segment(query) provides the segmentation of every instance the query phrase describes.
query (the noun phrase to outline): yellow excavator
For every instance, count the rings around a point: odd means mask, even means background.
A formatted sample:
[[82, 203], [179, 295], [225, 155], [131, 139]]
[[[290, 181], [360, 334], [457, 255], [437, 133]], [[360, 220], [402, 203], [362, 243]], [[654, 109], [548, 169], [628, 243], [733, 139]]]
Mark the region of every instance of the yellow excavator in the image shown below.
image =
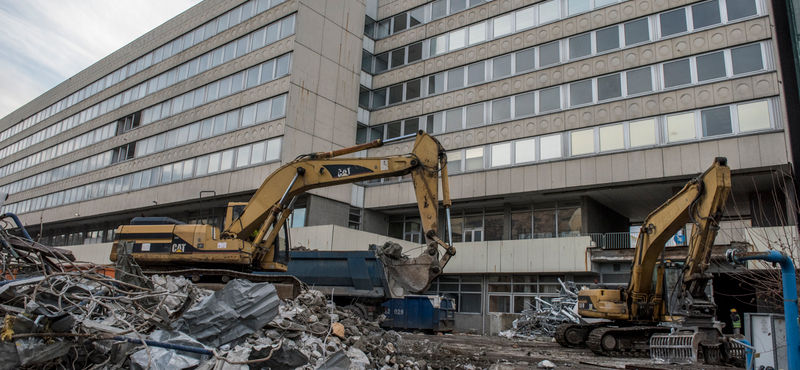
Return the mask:
[[[607, 319], [603, 322], [578, 324], [570, 323], [559, 325], [555, 337], [557, 342], [566, 347], [588, 346], [594, 353], [606, 356], [651, 356], [674, 362], [730, 363], [739, 355], [733, 353], [738, 346], [724, 336], [714, 322], [716, 306], [706, 293], [707, 282], [713, 277], [706, 272], [710, 263], [711, 252], [731, 185], [730, 169], [725, 158], [719, 157], [703, 174], [687, 183], [683, 189], [645, 218], [636, 243], [630, 281], [626, 286], [595, 285], [578, 293], [578, 313], [584, 318]], [[668, 263], [662, 259], [665, 243], [689, 222], [693, 223], [687, 256], [683, 263]], [[668, 273], [676, 284], [667, 284]]]
[[[302, 155], [279, 168], [269, 176], [246, 204], [232, 202], [228, 206], [224, 231], [210, 225], [190, 225], [165, 218], [134, 218], [130, 224], [118, 227], [110, 257], [115, 262], [121, 245], [146, 272], [188, 275], [197, 280], [201, 277], [218, 276], [223, 283], [232, 278], [244, 278], [260, 281], [279, 281], [285, 277], [251, 273], [259, 271], [285, 272], [290, 259], [290, 247], [287, 221], [299, 195], [311, 189], [411, 174], [427, 247], [417, 258], [381, 258], [395, 281], [409, 292], [420, 293], [425, 291], [455, 253], [455, 248], [444, 242], [437, 236], [439, 203], [438, 188], [440, 176], [448, 230], [450, 230], [450, 201], [445, 150], [437, 140], [423, 131], [417, 133], [387, 140], [380, 140], [328, 152], [319, 152]], [[341, 156], [412, 138], [415, 142], [411, 153], [387, 157], [345, 158]], [[440, 259], [439, 246], [445, 250]], [[283, 228], [285, 237], [280, 237]]]

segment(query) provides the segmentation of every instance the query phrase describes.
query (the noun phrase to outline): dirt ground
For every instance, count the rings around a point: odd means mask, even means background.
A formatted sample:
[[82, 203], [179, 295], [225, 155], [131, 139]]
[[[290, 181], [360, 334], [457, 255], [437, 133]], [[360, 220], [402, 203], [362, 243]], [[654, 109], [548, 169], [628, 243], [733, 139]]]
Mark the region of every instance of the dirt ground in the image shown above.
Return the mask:
[[[685, 365], [658, 364], [647, 358], [612, 358], [597, 356], [588, 349], [576, 349], [564, 348], [553, 341], [537, 341], [508, 339], [501, 337], [458, 334], [450, 335], [403, 334], [404, 341], [399, 343], [398, 350], [399, 354], [398, 363], [403, 363], [403, 356], [412, 357], [417, 361], [423, 360], [434, 369], [469, 370], [487, 369], [494, 364], [503, 363], [497, 370], [511, 370], [537, 368], [537, 364], [543, 360], [548, 360], [556, 364], [556, 369], [599, 370], [606, 368], [619, 368], [624, 369], [626, 365], [640, 366], [642, 370], [657, 369], [673, 370], [684, 369], [698, 369], [711, 370], [738, 369], [733, 367], [710, 366], [701, 364]], [[590, 365], [585, 363], [596, 364], [604, 367]], [[628, 370], [637, 368], [628, 366]]]

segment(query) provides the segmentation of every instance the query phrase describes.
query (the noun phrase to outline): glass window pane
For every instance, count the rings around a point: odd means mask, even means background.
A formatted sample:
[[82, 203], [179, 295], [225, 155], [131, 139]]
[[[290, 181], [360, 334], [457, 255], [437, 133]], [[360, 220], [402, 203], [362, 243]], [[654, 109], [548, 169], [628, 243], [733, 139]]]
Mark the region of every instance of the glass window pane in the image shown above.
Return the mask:
[[373, 108], [380, 108], [385, 106], [386, 104], [386, 99], [387, 89], [383, 88], [385, 89], [381, 89], [373, 91], [373, 95], [372, 100]]
[[700, 56], [696, 58], [698, 81], [704, 81], [724, 77], [726, 76], [725, 60], [723, 52], [714, 53]]
[[646, 67], [641, 69], [628, 71], [626, 73], [627, 96], [628, 96], [644, 92], [648, 92], [653, 90], [652, 85], [651, 67]]
[[[205, 156], [198, 158], [197, 163], [196, 176], [201, 176], [207, 174], [209, 157], [208, 156]], [[144, 176], [143, 178], [143, 185], [144, 183]]]
[[664, 74], [664, 82], [665, 88], [668, 88], [683, 85], [691, 83], [690, 64], [689, 59], [686, 59], [663, 64]]
[[257, 143], [253, 145], [250, 157], [250, 163], [255, 164], [260, 163], [264, 161], [266, 148], [266, 143], [262, 142], [261, 143]]
[[284, 38], [294, 33], [294, 23], [295, 19], [294, 15], [286, 18], [285, 17], [281, 24], [281, 33], [280, 38]]
[[481, 103], [476, 105], [468, 106], [467, 109], [466, 123], [467, 127], [472, 127], [482, 125], [484, 124], [484, 105], [485, 104]]
[[390, 35], [390, 30], [391, 20], [387, 19], [378, 23], [377, 30], [378, 30], [377, 37], [380, 38], [384, 38]]
[[457, 108], [459, 109], [450, 110], [446, 112], [446, 129], [448, 132], [463, 129], [462, 116], [462, 108]]
[[497, 122], [509, 119], [511, 118], [511, 109], [510, 105], [511, 99], [509, 98], [506, 98], [492, 101], [492, 122]]
[[528, 139], [524, 140], [520, 140], [515, 143], [515, 163], [522, 163], [535, 161], [535, 157], [536, 149], [535, 143], [536, 139]]
[[280, 159], [281, 139], [273, 139], [268, 142], [266, 156], [266, 161], [272, 161]]
[[603, 101], [609, 99], [617, 98], [622, 96], [621, 87], [621, 83], [620, 74], [616, 74], [608, 76], [597, 78], [598, 100]]
[[502, 144], [492, 145], [491, 159], [492, 167], [505, 166], [511, 164], [511, 143], [506, 143]]
[[450, 33], [449, 37], [450, 42], [448, 50], [452, 51], [456, 49], [462, 48], [465, 46], [466, 38], [466, 29], [462, 29]]
[[[478, 83], [485, 81], [485, 62], [481, 62], [469, 66], [467, 71], [468, 75], [468, 84], [472, 85]], [[510, 62], [510, 56], [509, 59]]]
[[539, 91], [539, 112], [545, 112], [560, 109], [561, 105], [560, 87], [551, 88]]
[[242, 127], [246, 127], [254, 124], [255, 122], [256, 105], [250, 105], [245, 107], [244, 107], [242, 111]]
[[270, 103], [271, 102], [267, 101], [266, 102], [262, 102], [257, 105], [256, 122], [257, 123], [265, 122], [265, 121], [269, 120], [270, 107]]
[[384, 54], [377, 55], [375, 58], [375, 72], [378, 73], [385, 71], [390, 67], [388, 67], [389, 59], [389, 53], [382, 53]]
[[428, 79], [429, 88], [428, 89], [428, 94], [438, 94], [444, 92], [444, 73], [440, 73], [440, 74], [429, 76]]
[[539, 25], [546, 23], [560, 19], [559, 18], [559, 10], [560, 2], [557, 0], [553, 0], [539, 5]]
[[756, 0], [726, 0], [726, 4], [728, 20], [731, 21], [750, 16], [757, 14]]
[[733, 70], [734, 75], [761, 70], [764, 68], [762, 59], [761, 46], [760, 44], [755, 44], [733, 49], [731, 51]]
[[516, 72], [519, 73], [529, 71], [535, 69], [535, 49], [531, 48], [531, 49], [519, 52], [517, 52], [515, 57], [516, 59]]
[[394, 68], [403, 65], [405, 62], [405, 48], [401, 48], [403, 49], [398, 49], [391, 52], [391, 64], [390, 68]]
[[431, 12], [431, 18], [434, 19], [440, 18], [447, 15], [447, 0], [440, 0], [433, 2]]
[[418, 80], [414, 80], [407, 82], [406, 87], [406, 99], [414, 99], [420, 97], [421, 91], [421, 79], [416, 79]]
[[760, 101], [758, 102], [738, 105], [737, 108], [739, 128], [739, 132], [745, 132], [757, 130], [768, 129], [771, 127], [768, 102], [766, 101]]
[[417, 118], [413, 118], [415, 119], [410, 119], [403, 122], [403, 135], [415, 134], [416, 133], [420, 130], [419, 125], [419, 119]]
[[193, 172], [194, 168], [194, 159], [191, 159], [184, 162], [183, 171], [183, 179], [187, 179], [191, 177], [192, 177]]
[[709, 26], [721, 23], [721, 19], [719, 1], [717, 0], [716, 0], [691, 6], [692, 10], [693, 25], [695, 29]]
[[418, 25], [424, 23], [425, 8], [424, 7], [420, 7], [413, 10], [409, 13], [409, 27], [413, 27]]
[[732, 124], [730, 111], [730, 107], [725, 107], [715, 108], [701, 111], [701, 117], [703, 132], [703, 136], [706, 137], [728, 134], [732, 133]]
[[[447, 152], [447, 156], [448, 162], [447, 164], [448, 168], [448, 173], [459, 173], [462, 171], [461, 169], [462, 153], [459, 149], [455, 151]], [[454, 235], [455, 233], [455, 226], [454, 228]]]
[[478, 24], [469, 28], [469, 44], [472, 45], [482, 42], [486, 40], [486, 22], [482, 22]]
[[410, 45], [408, 48], [408, 63], [412, 63], [422, 59], [422, 43], [418, 43], [416, 44]]
[[535, 112], [535, 94], [532, 92], [525, 94], [519, 95], [515, 97], [515, 118], [524, 117], [524, 116], [533, 115]]
[[649, 22], [647, 17], [642, 19], [627, 23], [624, 26], [625, 38], [625, 42], [626, 46], [648, 41], [650, 40], [649, 31]]
[[535, 26], [535, 18], [534, 13], [535, 7], [530, 7], [516, 12], [515, 17], [516, 22], [515, 23], [515, 27], [517, 31], [521, 30]]
[[479, 147], [465, 150], [465, 158], [466, 156], [465, 167], [466, 171], [476, 170], [483, 169], [484, 160], [483, 157], [483, 147]]
[[493, 72], [492, 78], [495, 79], [511, 75], [512, 71], [511, 66], [511, 55], [508, 55], [500, 57], [494, 59], [492, 68]]
[[580, 13], [590, 11], [590, 5], [589, 0], [568, 0], [568, 15], [572, 15]]
[[393, 122], [395, 123], [391, 123], [387, 124], [386, 135], [386, 139], [390, 139], [395, 138], [401, 136], [401, 129], [402, 127], [400, 122]]
[[539, 68], [559, 63], [560, 61], [560, 47], [558, 42], [549, 44], [539, 47]]
[[621, 123], [617, 125], [601, 127], [599, 130], [600, 142], [600, 151], [606, 151], [624, 149], [624, 127]]
[[407, 27], [408, 20], [407, 18], [407, 14], [403, 13], [394, 17], [394, 21], [392, 33], [395, 33], [400, 32], [406, 29]]
[[619, 29], [617, 25], [613, 27], [607, 28], [596, 32], [596, 49], [598, 53], [619, 48]]
[[684, 7], [680, 9], [663, 13], [659, 15], [659, 19], [661, 35], [663, 38], [674, 34], [685, 32], [689, 29], [687, 27], [686, 12]]
[[272, 99], [271, 115], [269, 116], [273, 119], [285, 115], [285, 105], [286, 95], [283, 95]]
[[229, 150], [224, 152], [223, 152], [221, 156], [221, 162], [220, 171], [226, 171], [231, 169], [233, 164], [234, 150]]
[[440, 55], [446, 51], [446, 35], [442, 35], [434, 38], [430, 40], [430, 56]]
[[448, 91], [452, 91], [452, 90], [460, 88], [464, 86], [464, 67], [455, 69], [448, 72]]
[[467, 8], [467, 1], [465, 0], [450, 0], [450, 12], [448, 13], [453, 14], [459, 12]]
[[214, 153], [216, 154], [211, 154], [209, 157], [209, 161], [208, 172], [209, 174], [214, 173], [219, 171], [220, 160], [221, 154], [219, 153]]
[[274, 75], [274, 66], [275, 62], [274, 60], [262, 64], [261, 69], [261, 75], [260, 82], [263, 83], [272, 80]]
[[558, 230], [559, 236], [567, 236], [578, 235], [580, 234], [582, 221], [581, 216], [581, 208], [566, 208], [568, 209], [558, 208]]
[[589, 129], [587, 130], [575, 131], [571, 133], [571, 156], [579, 155], [591, 153], [594, 153], [594, 129]]
[[593, 93], [592, 80], [583, 81], [570, 84], [570, 106], [575, 106], [590, 103], [593, 101]]
[[546, 136], [540, 138], [540, 159], [544, 160], [556, 158], [560, 158], [562, 156], [561, 151], [561, 135], [560, 134], [556, 135]]
[[591, 54], [591, 33], [585, 33], [587, 34], [577, 36], [569, 39], [569, 55], [570, 59], [574, 59], [586, 56]]
[[389, 104], [394, 104], [400, 102], [402, 102], [403, 98], [403, 84], [399, 85], [393, 86], [389, 88]]
[[675, 115], [667, 117], [668, 142], [674, 142], [692, 139], [696, 139], [696, 130], [694, 113], [687, 113], [685, 114]]
[[283, 76], [289, 73], [289, 56], [287, 55], [278, 59], [276, 64], [275, 73], [276, 78], [279, 77]]
[[495, 18], [493, 21], [493, 27], [494, 31], [493, 34], [495, 38], [501, 37], [509, 34], [513, 31], [512, 26], [512, 13], [502, 17]]

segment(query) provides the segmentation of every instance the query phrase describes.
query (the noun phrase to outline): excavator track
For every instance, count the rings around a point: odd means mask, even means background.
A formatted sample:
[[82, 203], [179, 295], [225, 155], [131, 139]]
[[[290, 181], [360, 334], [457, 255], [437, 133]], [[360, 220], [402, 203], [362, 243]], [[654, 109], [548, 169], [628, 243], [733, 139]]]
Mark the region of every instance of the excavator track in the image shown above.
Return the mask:
[[556, 342], [560, 344], [562, 347], [571, 348], [587, 347], [587, 340], [590, 332], [597, 328], [602, 327], [603, 323], [587, 324], [565, 323], [558, 326], [554, 335]]
[[287, 292], [286, 296], [290, 295], [292, 299], [296, 297], [303, 291], [308, 289], [307, 285], [295, 277], [290, 275], [278, 275], [256, 274], [224, 269], [180, 269], [176, 270], [147, 270], [143, 271], [145, 275], [166, 275], [187, 277], [196, 283], [200, 281], [200, 277], [219, 277], [219, 283], [223, 284], [232, 279], [243, 279], [255, 282], [268, 282], [276, 285], [282, 285], [287, 287], [291, 287], [291, 293]]
[[631, 327], [602, 327], [592, 330], [588, 337], [587, 344], [590, 349], [596, 354], [611, 357], [650, 357], [650, 338], [653, 334], [660, 333], [669, 333], [670, 329], [665, 327], [649, 326], [635, 326]]

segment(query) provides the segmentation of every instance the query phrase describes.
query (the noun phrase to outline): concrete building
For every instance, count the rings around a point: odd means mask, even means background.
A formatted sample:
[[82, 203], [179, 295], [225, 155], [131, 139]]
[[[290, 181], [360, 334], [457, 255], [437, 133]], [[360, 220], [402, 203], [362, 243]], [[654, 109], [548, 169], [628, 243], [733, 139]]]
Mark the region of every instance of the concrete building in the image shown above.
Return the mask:
[[[220, 223], [227, 201], [246, 201], [272, 171], [301, 154], [336, 149], [376, 139], [387, 139], [422, 130], [435, 135], [448, 151], [456, 255], [429, 292], [458, 299], [458, 330], [490, 331], [504, 320], [503, 313], [516, 313], [557, 295], [560, 278], [581, 283], [628, 281], [632, 241], [646, 216], [721, 155], [733, 169], [733, 189], [718, 244], [745, 238], [752, 229], [794, 225], [790, 112], [797, 107], [797, 92], [784, 93], [785, 57], [770, 2], [763, 0], [326, 0], [206, 0], [134, 41], [0, 120], [0, 190], [11, 194], [3, 210], [17, 213], [42, 242], [57, 246], [111, 242], [114, 228], [139, 215], [171, 217], [182, 221]], [[352, 249], [346, 238], [336, 237], [337, 226], [418, 243], [422, 238], [410, 179], [392, 178], [367, 183], [319, 189], [299, 200], [292, 221], [296, 238], [321, 249]], [[371, 157], [410, 152], [410, 140], [368, 151]], [[672, 244], [685, 244], [685, 231]], [[98, 244], [101, 257], [109, 244]]]

